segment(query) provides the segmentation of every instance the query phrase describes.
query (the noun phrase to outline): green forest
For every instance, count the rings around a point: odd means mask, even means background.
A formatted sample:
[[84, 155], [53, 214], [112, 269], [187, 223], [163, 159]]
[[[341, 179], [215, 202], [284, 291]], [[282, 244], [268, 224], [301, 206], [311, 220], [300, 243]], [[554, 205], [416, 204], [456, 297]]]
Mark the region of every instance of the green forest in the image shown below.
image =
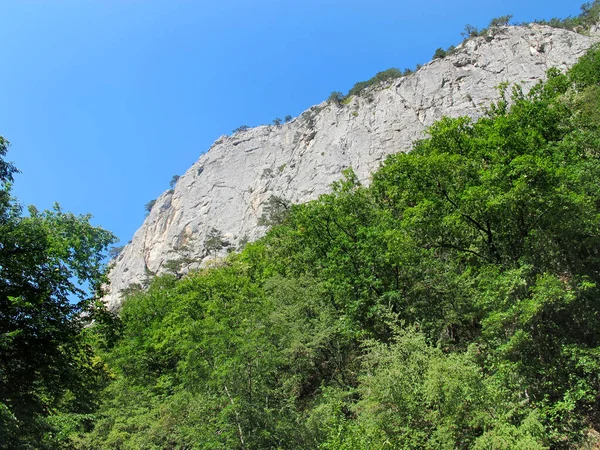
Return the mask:
[[155, 277], [147, 290], [130, 291], [118, 316], [108, 312], [97, 298], [105, 281], [102, 258], [115, 236], [90, 224], [90, 216], [74, 216], [59, 210], [25, 213], [10, 193], [16, 168], [5, 160], [9, 142], [0, 142], [0, 449], [550, 449], [595, 448], [600, 434], [600, 47], [594, 47], [566, 74], [556, 70], [525, 94], [518, 86], [501, 85], [498, 99], [480, 120], [443, 118], [409, 152], [389, 156], [365, 187], [350, 169], [318, 200], [273, 211], [267, 236], [185, 278], [171, 273]]

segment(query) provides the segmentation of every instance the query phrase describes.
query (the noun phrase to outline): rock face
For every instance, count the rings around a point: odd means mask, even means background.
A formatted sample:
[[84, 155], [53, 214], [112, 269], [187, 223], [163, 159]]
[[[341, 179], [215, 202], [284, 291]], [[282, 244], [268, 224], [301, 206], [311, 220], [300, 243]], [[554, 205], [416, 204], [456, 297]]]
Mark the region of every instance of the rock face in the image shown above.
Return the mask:
[[497, 30], [493, 36], [475, 38], [460, 46], [455, 54], [428, 63], [415, 73], [371, 88], [342, 106], [325, 102], [312, 107], [290, 122], [279, 126], [262, 126], [219, 138], [178, 181], [174, 189], [163, 193], [158, 199], [144, 223], [118, 257], [110, 274], [111, 283], [105, 299], [110, 309], [117, 310], [121, 304], [121, 291], [134, 284], [145, 285], [151, 275], [166, 271], [175, 259], [188, 258], [184, 270], [197, 266], [209, 258], [209, 238], [219, 234], [234, 247], [244, 241], [259, 238], [266, 230], [257, 224], [266, 202], [274, 195], [294, 203], [309, 201], [328, 191], [330, 184], [339, 178], [343, 169], [351, 167], [363, 182], [369, 182], [369, 176], [388, 154], [410, 150], [413, 141], [425, 137], [425, 129], [443, 116], [481, 116], [489, 103], [498, 97], [497, 87], [501, 82], [520, 83], [526, 90], [544, 77], [548, 68], [555, 67], [565, 71], [600, 37], [593, 34], [587, 37], [573, 32], [536, 25], [525, 27], [508, 27]]

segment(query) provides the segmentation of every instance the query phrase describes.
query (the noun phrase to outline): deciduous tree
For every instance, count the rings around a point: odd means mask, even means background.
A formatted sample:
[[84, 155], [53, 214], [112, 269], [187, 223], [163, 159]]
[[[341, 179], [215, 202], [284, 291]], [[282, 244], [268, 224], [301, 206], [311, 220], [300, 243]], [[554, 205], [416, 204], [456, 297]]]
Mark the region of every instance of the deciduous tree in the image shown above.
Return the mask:
[[[103, 370], [94, 359], [92, 350], [85, 337], [84, 328], [94, 316], [90, 307], [104, 280], [104, 261], [106, 248], [116, 240], [111, 233], [89, 223], [92, 216], [78, 216], [63, 212], [57, 204], [52, 211], [40, 212], [31, 206], [27, 215], [23, 214], [21, 206], [12, 198], [10, 190], [15, 167], [3, 159], [7, 151], [8, 143], [0, 137], [0, 436], [0, 448], [57, 448], [56, 430], [50, 421], [57, 411], [76, 414], [86, 414], [94, 409], [94, 397], [89, 391], [97, 390], [103, 378]], [[96, 312], [102, 310], [101, 305], [95, 304]]]

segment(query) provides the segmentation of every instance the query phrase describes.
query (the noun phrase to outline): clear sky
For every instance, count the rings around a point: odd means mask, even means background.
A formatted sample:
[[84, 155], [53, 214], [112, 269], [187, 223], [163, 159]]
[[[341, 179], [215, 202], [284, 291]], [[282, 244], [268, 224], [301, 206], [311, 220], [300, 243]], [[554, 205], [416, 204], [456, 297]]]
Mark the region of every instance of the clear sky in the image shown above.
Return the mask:
[[94, 214], [94, 223], [111, 230], [126, 244], [145, 217], [144, 205], [167, 189], [173, 175], [183, 173], [218, 137], [241, 125], [257, 126], [289, 114], [295, 116], [336, 90], [346, 92], [352, 85], [390, 67], [407, 68], [429, 61], [436, 48], [459, 43], [465, 24], [483, 27], [494, 17], [512, 13], [518, 22], [579, 14], [580, 2], [565, 0], [456, 0], [452, 1], [332, 0], [0, 0], [0, 133], [12, 143], [8, 158], [23, 171], [16, 179], [14, 194], [24, 203], [47, 209], [57, 200], [66, 211]]

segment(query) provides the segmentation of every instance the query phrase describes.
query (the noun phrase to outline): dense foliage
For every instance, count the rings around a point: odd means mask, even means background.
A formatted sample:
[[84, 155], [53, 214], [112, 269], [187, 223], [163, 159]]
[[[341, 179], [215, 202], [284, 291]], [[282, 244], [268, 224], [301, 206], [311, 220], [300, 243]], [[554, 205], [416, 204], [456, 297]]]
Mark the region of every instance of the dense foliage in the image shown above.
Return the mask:
[[[93, 302], [85, 291], [98, 292], [104, 280], [103, 273], [104, 250], [115, 240], [111, 233], [90, 224], [88, 216], [76, 216], [64, 212], [56, 205], [53, 211], [40, 212], [31, 206], [27, 215], [23, 215], [21, 206], [10, 196], [15, 167], [3, 159], [7, 151], [8, 143], [0, 136], [0, 448], [12, 449], [25, 448], [59, 448], [68, 446], [68, 434], [71, 429], [91, 423], [90, 415], [97, 406], [97, 393], [108, 381], [102, 361], [94, 356], [92, 345], [109, 318], [102, 306]], [[96, 319], [98, 325], [93, 331], [83, 329], [92, 319]]]
[[350, 171], [316, 202], [284, 208], [267, 236], [216, 266], [179, 279], [171, 274], [155, 278], [147, 291], [131, 293], [121, 311], [121, 337], [101, 351], [111, 375], [93, 430], [72, 432], [71, 441], [77, 448], [181, 448], [216, 449], [311, 448], [334, 449], [432, 448], [517, 449], [573, 448], [600, 427], [600, 82], [600, 49], [594, 49], [567, 75], [551, 70], [548, 81], [525, 93], [503, 87], [503, 97], [479, 120], [445, 118], [430, 128], [430, 137], [418, 143], [410, 154], [391, 155], [365, 188]]

